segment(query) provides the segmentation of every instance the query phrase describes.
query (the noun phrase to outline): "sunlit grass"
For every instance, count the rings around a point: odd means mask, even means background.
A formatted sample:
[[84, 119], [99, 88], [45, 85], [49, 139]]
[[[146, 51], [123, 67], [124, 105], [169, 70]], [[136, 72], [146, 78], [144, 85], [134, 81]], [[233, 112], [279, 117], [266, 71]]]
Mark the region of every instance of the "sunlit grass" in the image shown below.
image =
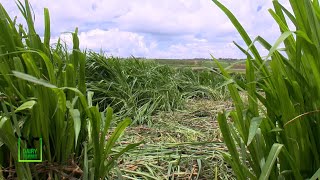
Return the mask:
[[155, 62], [146, 60], [112, 58], [114, 57], [107, 58], [96, 53], [90, 53], [87, 62], [87, 80], [89, 89], [95, 92], [94, 102], [99, 103], [100, 107], [104, 108], [110, 105], [122, 116], [128, 116], [133, 118], [137, 123], [152, 124], [149, 117], [160, 111], [172, 111], [178, 109], [183, 109], [186, 100], [192, 98], [206, 98], [215, 100], [228, 98], [228, 93], [225, 88], [217, 88], [223, 83], [224, 78], [220, 75], [208, 70], [195, 71], [190, 68], [182, 68], [176, 69], [167, 65], [162, 65]]
[[[220, 127], [229, 152], [224, 157], [230, 164], [239, 179], [277, 179], [281, 178], [288, 179], [304, 179], [308, 178], [315, 179], [320, 176], [320, 123], [319, 107], [320, 103], [320, 64], [319, 47], [320, 7], [318, 1], [304, 0], [289, 0], [294, 13], [292, 14], [277, 1], [273, 1], [274, 9], [269, 11], [278, 24], [282, 34], [273, 46], [268, 43], [261, 37], [257, 37], [255, 43], [261, 43], [269, 52], [268, 58], [262, 58], [251, 39], [232, 13], [217, 0], [212, 1], [227, 15], [242, 37], [250, 50], [246, 51], [236, 44], [247, 56], [246, 67], [246, 78], [247, 84], [235, 83], [221, 65], [221, 70], [228, 80], [228, 87], [236, 107], [236, 111], [221, 113], [218, 118]], [[244, 105], [239, 95], [239, 90], [245, 90], [248, 95], [248, 106]], [[282, 55], [278, 50], [280, 43], [284, 43], [286, 56]], [[289, 31], [288, 20], [297, 28], [293, 31]], [[228, 116], [233, 120], [233, 124], [226, 123]], [[264, 107], [259, 110], [259, 100]], [[266, 63], [271, 58], [270, 62]]]
[[[67, 52], [59, 42], [54, 49], [50, 48], [50, 21], [48, 9], [44, 9], [45, 29], [44, 38], [42, 42], [34, 27], [33, 16], [28, 0], [16, 2], [28, 25], [26, 30], [10, 18], [0, 3], [0, 129], [0, 179], [59, 179], [68, 178], [71, 173], [75, 178], [92, 179], [97, 179], [106, 177], [114, 166], [118, 157], [129, 150], [137, 146], [139, 144], [130, 144], [119, 152], [113, 154], [112, 149], [122, 133], [131, 122], [130, 118], [126, 118], [117, 125], [116, 129], [106, 141], [105, 137], [109, 130], [113, 115], [112, 108], [108, 107], [99, 112], [99, 107], [92, 104], [92, 92], [87, 91], [85, 80], [85, 65], [86, 55], [79, 49], [78, 28], [72, 33], [73, 45], [71, 52]], [[33, 138], [42, 138], [43, 144], [43, 162], [38, 164], [32, 163], [18, 163], [18, 148], [17, 144], [20, 137], [32, 142]], [[21, 148], [29, 148], [26, 142], [22, 142]]]

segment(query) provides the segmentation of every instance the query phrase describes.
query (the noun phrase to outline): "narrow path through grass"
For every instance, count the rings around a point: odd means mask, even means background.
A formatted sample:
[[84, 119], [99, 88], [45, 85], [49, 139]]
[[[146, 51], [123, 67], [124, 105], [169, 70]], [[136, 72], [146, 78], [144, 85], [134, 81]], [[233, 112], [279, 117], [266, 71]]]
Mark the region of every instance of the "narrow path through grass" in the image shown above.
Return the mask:
[[215, 101], [203, 99], [189, 100], [185, 111], [168, 112], [166, 113], [162, 112], [152, 117], [154, 123], [151, 127], [145, 126], [133, 126], [128, 129], [118, 147], [134, 142], [145, 141], [145, 143], [135, 150], [131, 151], [122, 158], [119, 163], [119, 168], [124, 174], [122, 176], [128, 179], [174, 179], [197, 179], [214, 179], [216, 175], [220, 179], [233, 179], [234, 177], [231, 170], [223, 160], [222, 153], [226, 150], [216, 119], [217, 113], [224, 109], [231, 109], [233, 104], [229, 101]]

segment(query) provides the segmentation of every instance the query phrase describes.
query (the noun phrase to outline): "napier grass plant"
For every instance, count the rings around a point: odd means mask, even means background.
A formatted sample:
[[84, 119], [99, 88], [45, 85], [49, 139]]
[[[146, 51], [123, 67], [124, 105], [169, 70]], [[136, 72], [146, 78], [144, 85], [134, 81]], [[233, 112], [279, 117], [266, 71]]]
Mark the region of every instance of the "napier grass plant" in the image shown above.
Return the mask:
[[[16, 18], [13, 22], [0, 3], [0, 123], [0, 179], [6, 178], [10, 179], [58, 179], [74, 177], [81, 177], [85, 179], [97, 179], [106, 177], [119, 156], [139, 144], [132, 144], [117, 153], [113, 153], [112, 149], [116, 141], [130, 123], [131, 119], [126, 119], [118, 124], [112, 134], [108, 132], [113, 115], [112, 109], [108, 107], [105, 112], [99, 112], [99, 107], [92, 104], [92, 92], [86, 91], [85, 76], [85, 63], [86, 55], [80, 51], [77, 30], [72, 34], [73, 40], [73, 48], [70, 53], [65, 50], [59, 40], [54, 50], [50, 46], [50, 21], [48, 9], [44, 9], [45, 29], [43, 42], [35, 30], [31, 8], [27, 0], [23, 3], [17, 0], [17, 5], [26, 21], [27, 31], [20, 25], [16, 24]], [[43, 166], [33, 163], [18, 163], [18, 137], [22, 137], [30, 141], [35, 137], [41, 137], [43, 142]], [[26, 143], [22, 143], [22, 147], [26, 147]], [[108, 133], [110, 138], [105, 138]]]
[[217, 75], [210, 71], [204, 70], [196, 72], [189, 68], [175, 69], [166, 65], [161, 65], [150, 60], [141, 60], [134, 58], [123, 59], [111, 57], [106, 57], [103, 55], [92, 52], [88, 55], [86, 72], [88, 73], [87, 80], [88, 88], [95, 93], [94, 101], [99, 104], [102, 109], [110, 105], [114, 108], [115, 112], [124, 117], [128, 116], [135, 120], [135, 123], [142, 124], [152, 124], [150, 117], [158, 111], [171, 111], [184, 108], [186, 99], [195, 98], [224, 99], [228, 94], [225, 88], [217, 88], [224, 80], [222, 76]]
[[[228, 87], [234, 102], [235, 110], [219, 114], [218, 120], [224, 139], [229, 151], [224, 157], [231, 165], [238, 179], [310, 179], [314, 180], [320, 177], [320, 49], [320, 8], [318, 0], [290, 0], [293, 14], [276, 0], [273, 1], [274, 10], [270, 9], [269, 12], [278, 24], [282, 34], [272, 46], [261, 37], [257, 37], [253, 42], [233, 14], [217, 0], [212, 1], [227, 15], [242, 37], [248, 47], [248, 51], [236, 44], [247, 56], [246, 65], [246, 84], [235, 83], [220, 65], [220, 69], [228, 80]], [[263, 58], [255, 47], [255, 43], [261, 43], [269, 52], [268, 56]], [[239, 95], [239, 90], [244, 90], [248, 96], [248, 106], [245, 106]], [[279, 46], [282, 42], [285, 46], [284, 53], [280, 51]], [[288, 24], [293, 24], [295, 30], [290, 30]], [[263, 108], [258, 108], [261, 102]], [[232, 123], [228, 123], [229, 116]]]

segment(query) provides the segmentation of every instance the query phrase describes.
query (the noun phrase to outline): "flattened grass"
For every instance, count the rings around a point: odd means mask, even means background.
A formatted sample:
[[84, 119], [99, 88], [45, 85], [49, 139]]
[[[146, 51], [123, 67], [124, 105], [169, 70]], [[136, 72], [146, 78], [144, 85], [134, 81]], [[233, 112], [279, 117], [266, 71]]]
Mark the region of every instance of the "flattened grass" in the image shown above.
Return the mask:
[[[143, 140], [147, 142], [135, 150], [128, 153], [121, 159], [118, 168], [122, 171], [123, 175], [126, 179], [167, 179], [171, 178], [180, 179], [196, 178], [201, 179], [212, 179], [216, 176], [220, 179], [236, 179], [231, 169], [223, 159], [222, 154], [226, 149], [216, 119], [217, 113], [223, 109], [233, 109], [232, 101], [216, 101], [205, 99], [192, 99], [187, 101], [188, 102], [184, 110], [172, 112], [161, 112], [156, 115], [152, 116], [153, 122], [153, 126], [139, 125], [133, 126], [128, 129], [119, 146]], [[118, 176], [115, 172], [113, 176]]]
[[187, 99], [194, 98], [225, 99], [228, 95], [226, 88], [218, 88], [224, 81], [223, 77], [209, 70], [194, 71], [190, 68], [182, 68], [176, 69], [167, 65], [161, 65], [153, 61], [143, 60], [139, 60], [134, 58], [126, 59], [122, 59], [110, 57], [108, 58], [100, 54], [94, 53], [90, 53], [87, 62], [87, 79], [88, 89], [95, 92], [94, 103], [98, 103], [102, 109], [109, 105], [113, 107], [118, 115], [131, 117], [137, 124], [152, 124], [150, 117], [160, 111], [171, 111], [184, 108]]

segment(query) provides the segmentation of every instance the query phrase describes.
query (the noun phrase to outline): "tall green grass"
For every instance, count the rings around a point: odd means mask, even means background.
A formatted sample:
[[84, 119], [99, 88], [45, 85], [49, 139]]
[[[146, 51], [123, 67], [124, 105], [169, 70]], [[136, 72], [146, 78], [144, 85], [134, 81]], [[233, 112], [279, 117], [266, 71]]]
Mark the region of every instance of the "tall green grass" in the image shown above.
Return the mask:
[[[274, 9], [270, 9], [269, 12], [278, 24], [282, 34], [272, 46], [260, 36], [252, 41], [244, 29], [233, 14], [217, 0], [212, 1], [227, 15], [242, 37], [248, 47], [248, 51], [236, 44], [247, 56], [246, 67], [246, 86], [234, 82], [224, 69], [220, 66], [222, 72], [228, 80], [228, 87], [235, 105], [235, 111], [220, 113], [218, 119], [224, 139], [230, 152], [224, 156], [231, 165], [235, 173], [239, 179], [316, 179], [320, 177], [320, 75], [320, 8], [318, 0], [290, 0], [293, 14], [277, 1], [273, 1]], [[268, 57], [262, 58], [254, 44], [259, 43], [269, 51]], [[245, 106], [239, 95], [239, 90], [245, 90], [248, 100], [248, 106]], [[285, 55], [280, 53], [279, 46], [282, 42], [285, 46]], [[294, 24], [295, 30], [290, 31], [288, 24]], [[228, 123], [227, 118], [232, 120], [232, 124]], [[263, 104], [261, 109], [259, 103]]]
[[[35, 30], [33, 16], [28, 0], [23, 1], [16, 1], [17, 5], [26, 21], [27, 27], [26, 32], [22, 25], [12, 21], [0, 3], [0, 128], [0, 178], [37, 179], [61, 179], [67, 177], [66, 172], [62, 167], [72, 160], [79, 166], [82, 172], [79, 176], [85, 179], [105, 178], [119, 156], [139, 144], [133, 144], [129, 145], [119, 153], [113, 153], [112, 148], [126, 127], [130, 124], [131, 120], [127, 119], [119, 123], [117, 127], [108, 140], [104, 139], [108, 132], [113, 115], [112, 108], [108, 108], [104, 111], [99, 111], [99, 107], [92, 104], [92, 92], [87, 91], [85, 81], [85, 66], [86, 54], [80, 51], [77, 29], [72, 33], [73, 41], [73, 47], [71, 53], [67, 52], [59, 42], [55, 48], [50, 48], [50, 18], [48, 9], [44, 9], [45, 30], [43, 42]], [[23, 137], [30, 141], [34, 137], [43, 137], [43, 160], [49, 163], [51, 168], [40, 169], [35, 163], [18, 163], [18, 137]], [[22, 147], [26, 147], [26, 143], [22, 143]], [[10, 171], [3, 171], [5, 169]]]
[[108, 106], [112, 106], [119, 115], [123, 117], [130, 117], [140, 124], [152, 124], [151, 116], [159, 111], [171, 111], [183, 108], [187, 99], [194, 98], [200, 98], [222, 99], [226, 98], [228, 94], [225, 89], [218, 88], [223, 81], [223, 77], [207, 70], [196, 72], [189, 68], [177, 69], [148, 60], [139, 60], [134, 58], [126, 59], [115, 58], [113, 57], [108, 58], [101, 54], [90, 52], [87, 59], [87, 80], [88, 88], [95, 93], [94, 102], [98, 103], [102, 109]]

